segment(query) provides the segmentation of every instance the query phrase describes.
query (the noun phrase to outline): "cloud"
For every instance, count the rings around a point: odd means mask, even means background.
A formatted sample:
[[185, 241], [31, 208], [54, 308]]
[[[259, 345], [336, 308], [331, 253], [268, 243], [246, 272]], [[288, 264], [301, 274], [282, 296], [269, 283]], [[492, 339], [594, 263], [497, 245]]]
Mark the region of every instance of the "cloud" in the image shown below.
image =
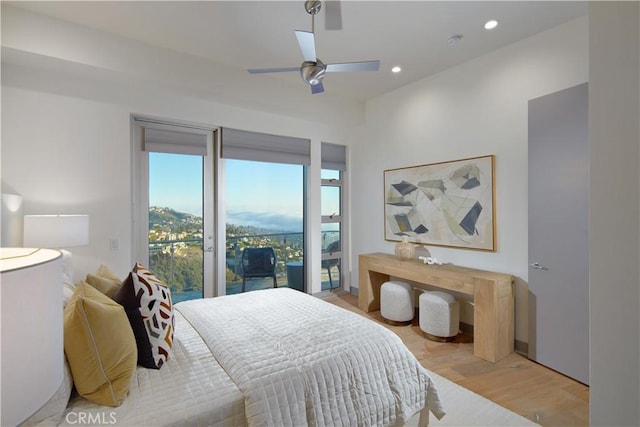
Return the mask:
[[268, 212], [238, 211], [227, 211], [227, 223], [238, 225], [250, 226], [280, 231], [301, 232], [303, 229], [303, 221], [302, 217]]

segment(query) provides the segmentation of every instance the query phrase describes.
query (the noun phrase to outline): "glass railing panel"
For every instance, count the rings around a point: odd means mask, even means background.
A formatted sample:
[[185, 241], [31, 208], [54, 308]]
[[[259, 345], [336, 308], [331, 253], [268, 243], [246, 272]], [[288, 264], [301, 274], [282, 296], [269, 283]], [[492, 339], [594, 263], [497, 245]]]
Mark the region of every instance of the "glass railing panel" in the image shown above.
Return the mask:
[[203, 297], [203, 280], [202, 276], [203, 264], [202, 239], [183, 239], [179, 240], [151, 241], [149, 245], [149, 268], [155, 275], [169, 286], [172, 296], [172, 301], [176, 303], [181, 301]]
[[340, 229], [340, 223], [323, 223], [321, 226], [321, 234], [322, 254], [326, 253], [330, 251], [340, 251], [340, 238], [341, 234]]
[[321, 288], [324, 292], [324, 290], [336, 289], [341, 287], [341, 259], [336, 258], [334, 259], [327, 259], [322, 262], [321, 284]]
[[[304, 250], [303, 233], [286, 233], [243, 235], [236, 236], [227, 234], [226, 262], [226, 290], [228, 295], [242, 292], [242, 251], [248, 247], [272, 247], [276, 255], [276, 262], [275, 269], [277, 282], [279, 287], [289, 286], [288, 270], [287, 265], [293, 263], [302, 263]], [[246, 280], [245, 291], [268, 288], [273, 286], [272, 278], [252, 278]]]
[[[262, 234], [235, 236], [227, 236], [226, 265], [226, 294], [241, 293], [242, 278], [241, 255], [244, 247], [259, 247], [272, 246], [276, 255], [276, 274], [278, 287], [290, 287], [304, 292], [303, 233]], [[202, 297], [202, 268], [203, 262], [202, 239], [184, 239], [180, 240], [170, 240], [152, 241], [149, 245], [149, 268], [171, 288], [173, 303]], [[341, 259], [326, 259], [322, 261], [322, 290], [339, 288], [341, 284]], [[245, 291], [270, 288], [274, 285], [271, 278], [247, 279]], [[339, 243], [340, 230], [327, 230], [322, 233], [323, 246], [328, 246], [335, 242]]]

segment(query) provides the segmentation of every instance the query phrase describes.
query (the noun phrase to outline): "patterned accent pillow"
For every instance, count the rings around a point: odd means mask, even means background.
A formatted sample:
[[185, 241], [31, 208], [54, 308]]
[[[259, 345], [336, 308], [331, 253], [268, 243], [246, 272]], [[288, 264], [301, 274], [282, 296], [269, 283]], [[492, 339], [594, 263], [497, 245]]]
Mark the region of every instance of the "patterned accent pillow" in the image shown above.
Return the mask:
[[152, 354], [158, 369], [168, 359], [172, 345], [175, 324], [170, 290], [167, 285], [157, 278], [154, 274], [141, 264], [137, 263], [132, 272], [133, 281], [135, 292], [139, 302], [139, 307], [149, 338], [151, 346]]
[[131, 272], [114, 295], [113, 299], [124, 306], [136, 339], [138, 350], [138, 364], [148, 368], [159, 369], [169, 357], [173, 341], [174, 325], [173, 307], [169, 288], [148, 269], [141, 264], [137, 263]]

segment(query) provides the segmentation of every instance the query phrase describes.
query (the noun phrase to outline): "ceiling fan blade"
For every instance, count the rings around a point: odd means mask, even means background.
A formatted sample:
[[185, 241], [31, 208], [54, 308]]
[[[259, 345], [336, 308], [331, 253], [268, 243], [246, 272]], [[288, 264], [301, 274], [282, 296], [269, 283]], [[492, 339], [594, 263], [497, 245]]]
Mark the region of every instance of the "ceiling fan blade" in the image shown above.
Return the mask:
[[378, 71], [380, 63], [379, 59], [374, 61], [352, 62], [344, 63], [326, 64], [326, 72], [341, 72], [364, 71]]
[[315, 85], [311, 85], [311, 90], [312, 94], [315, 94], [324, 92], [324, 88], [322, 82], [319, 82], [319, 83]]
[[325, 30], [342, 30], [341, 2], [338, 0], [328, 0], [324, 2], [325, 12]]
[[314, 33], [304, 31], [296, 30], [295, 33], [301, 50], [305, 61], [310, 61], [315, 62], [317, 57], [316, 56], [315, 42]]
[[274, 68], [256, 69], [252, 69], [246, 70], [251, 74], [270, 73], [287, 72], [296, 71], [300, 71], [300, 67], [283, 67], [281, 68]]

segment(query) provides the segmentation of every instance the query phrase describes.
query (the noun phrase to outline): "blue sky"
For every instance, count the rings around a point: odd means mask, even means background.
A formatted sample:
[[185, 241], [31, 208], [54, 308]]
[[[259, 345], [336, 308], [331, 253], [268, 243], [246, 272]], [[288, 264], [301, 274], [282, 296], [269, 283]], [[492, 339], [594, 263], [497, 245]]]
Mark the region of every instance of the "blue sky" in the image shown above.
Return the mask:
[[303, 166], [283, 164], [234, 160], [225, 160], [227, 207], [227, 223], [247, 225], [285, 231], [302, 231], [303, 203]]
[[[303, 166], [293, 165], [233, 160], [225, 160], [226, 176], [226, 184], [227, 222], [242, 225], [247, 225], [287, 231], [302, 231], [303, 197]], [[150, 206], [170, 207], [176, 210], [202, 216], [202, 157], [198, 156], [157, 153], [149, 153], [149, 198]]]
[[202, 157], [198, 156], [159, 153], [151, 152], [149, 156], [149, 206], [169, 207], [182, 212], [187, 212], [195, 215], [202, 216]]

